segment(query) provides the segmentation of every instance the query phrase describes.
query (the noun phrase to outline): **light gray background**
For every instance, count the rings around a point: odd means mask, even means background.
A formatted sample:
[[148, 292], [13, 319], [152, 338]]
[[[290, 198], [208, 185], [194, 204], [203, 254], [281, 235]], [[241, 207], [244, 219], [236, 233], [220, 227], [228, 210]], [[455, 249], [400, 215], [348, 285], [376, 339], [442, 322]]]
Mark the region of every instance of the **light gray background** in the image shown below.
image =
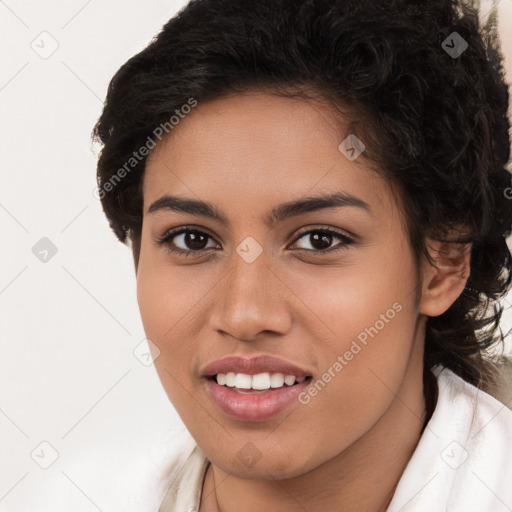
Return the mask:
[[[164, 449], [184, 429], [166, 396], [153, 367], [142, 364], [147, 347], [137, 305], [134, 269], [130, 250], [116, 240], [94, 195], [96, 154], [90, 142], [90, 132], [99, 115], [110, 78], [127, 59], [145, 47], [162, 26], [186, 1], [165, 0], [113, 0], [31, 1], [0, 0], [0, 169], [3, 186], [0, 190], [0, 224], [2, 236], [0, 266], [0, 511], [22, 512], [29, 502], [32, 511], [45, 510], [34, 498], [50, 478], [59, 485], [63, 496], [74, 497], [73, 511], [98, 511], [102, 496], [91, 496], [87, 486], [92, 476], [104, 475], [106, 488], [132, 470], [157, 475], [170, 455]], [[501, 36], [508, 77], [512, 77], [512, 0], [499, 1]], [[58, 248], [56, 254], [43, 263], [31, 250], [45, 236]], [[47, 469], [40, 467], [51, 462], [53, 450], [59, 453], [56, 461]], [[492, 3], [483, 1], [482, 13], [488, 12]], [[505, 329], [510, 326], [510, 311], [506, 313]], [[59, 510], [56, 496], [52, 512]]]

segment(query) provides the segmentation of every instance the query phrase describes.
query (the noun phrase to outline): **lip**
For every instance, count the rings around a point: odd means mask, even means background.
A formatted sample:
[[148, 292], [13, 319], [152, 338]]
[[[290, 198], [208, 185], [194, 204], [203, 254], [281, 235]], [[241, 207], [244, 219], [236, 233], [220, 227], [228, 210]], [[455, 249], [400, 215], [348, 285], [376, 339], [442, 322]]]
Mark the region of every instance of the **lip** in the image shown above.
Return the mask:
[[299, 402], [298, 397], [310, 384], [311, 379], [307, 379], [301, 383], [298, 383], [292, 386], [284, 386], [281, 388], [270, 389], [262, 393], [254, 394], [237, 392], [225, 386], [218, 384], [215, 379], [211, 378], [206, 381], [207, 393], [227, 417], [238, 421], [254, 422], [268, 420], [278, 415], [293, 404]]
[[[286, 409], [298, 402], [298, 397], [310, 385], [312, 373], [289, 362], [268, 355], [262, 355], [251, 358], [245, 358], [237, 356], [229, 356], [218, 360], [206, 366], [201, 372], [206, 384], [206, 393], [227, 417], [236, 420], [250, 422], [265, 421], [277, 416]], [[253, 375], [266, 372], [271, 373], [281, 373], [285, 375], [293, 375], [298, 378], [307, 378], [302, 382], [289, 386], [285, 385], [281, 388], [271, 388], [267, 391], [256, 393], [242, 393], [235, 391], [231, 388], [218, 384], [213, 376], [227, 372], [242, 373]]]
[[312, 373], [289, 362], [269, 355], [260, 355], [252, 358], [246, 358], [239, 356], [228, 356], [215, 361], [202, 369], [201, 373], [203, 377], [211, 377], [220, 373], [226, 373], [230, 372], [239, 373], [244, 373], [249, 375], [253, 375], [266, 372], [271, 373], [282, 373], [285, 375], [293, 375], [298, 378], [306, 377], [312, 375]]

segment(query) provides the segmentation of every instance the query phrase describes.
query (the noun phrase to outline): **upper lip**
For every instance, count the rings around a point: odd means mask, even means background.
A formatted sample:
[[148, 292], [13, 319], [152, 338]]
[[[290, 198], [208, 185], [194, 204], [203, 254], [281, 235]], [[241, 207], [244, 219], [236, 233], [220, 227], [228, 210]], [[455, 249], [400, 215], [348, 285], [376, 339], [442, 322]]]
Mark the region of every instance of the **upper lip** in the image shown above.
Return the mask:
[[225, 374], [231, 372], [252, 375], [268, 372], [269, 373], [281, 373], [285, 375], [292, 375], [298, 378], [311, 376], [311, 373], [287, 361], [268, 355], [260, 355], [255, 357], [247, 358], [239, 356], [228, 356], [217, 360], [209, 364], [202, 369], [201, 374], [206, 377], [210, 377], [220, 373]]

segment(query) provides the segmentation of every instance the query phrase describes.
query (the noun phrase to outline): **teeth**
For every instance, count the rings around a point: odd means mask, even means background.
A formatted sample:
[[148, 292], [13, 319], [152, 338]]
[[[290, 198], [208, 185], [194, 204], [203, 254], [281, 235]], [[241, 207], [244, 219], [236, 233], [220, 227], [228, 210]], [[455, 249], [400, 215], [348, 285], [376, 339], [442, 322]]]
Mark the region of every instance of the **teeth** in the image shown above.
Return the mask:
[[246, 374], [238, 373], [236, 375], [234, 387], [241, 389], [250, 389], [252, 386], [252, 376]]
[[235, 383], [235, 373], [231, 372], [230, 372], [225, 375], [225, 379], [226, 379], [225, 385], [230, 387], [234, 387]]
[[276, 373], [271, 376], [270, 381], [270, 385], [272, 388], [276, 388], [283, 387], [284, 383], [284, 375], [280, 373]]
[[225, 385], [229, 387], [234, 387], [238, 389], [243, 389], [266, 390], [272, 388], [282, 388], [285, 384], [290, 387], [296, 383], [304, 382], [305, 377], [296, 378], [294, 375], [285, 375], [281, 373], [277, 373], [271, 374], [267, 372], [254, 375], [250, 375], [241, 373], [228, 372], [227, 374], [219, 374], [216, 376], [216, 380], [219, 385]]
[[289, 386], [293, 385], [295, 382], [295, 376], [291, 375], [286, 375], [284, 378], [284, 382]]
[[260, 373], [262, 374], [257, 374], [252, 377], [252, 388], [258, 390], [262, 390], [269, 389], [271, 381], [269, 373]]

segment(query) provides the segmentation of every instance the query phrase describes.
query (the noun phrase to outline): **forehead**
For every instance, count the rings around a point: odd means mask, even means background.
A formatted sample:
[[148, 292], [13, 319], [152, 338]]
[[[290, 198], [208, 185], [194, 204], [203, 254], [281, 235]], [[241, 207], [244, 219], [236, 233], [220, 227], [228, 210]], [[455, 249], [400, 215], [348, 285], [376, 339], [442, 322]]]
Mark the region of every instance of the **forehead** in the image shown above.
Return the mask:
[[390, 201], [388, 186], [380, 176], [366, 166], [362, 158], [351, 161], [340, 151], [339, 146], [348, 135], [346, 124], [333, 107], [327, 104], [302, 99], [288, 98], [256, 92], [249, 92], [200, 103], [173, 128], [158, 144], [147, 160], [143, 187], [145, 209], [164, 193], [182, 194], [187, 197], [197, 197], [217, 203], [228, 201], [232, 204], [236, 202], [241, 207], [251, 204], [251, 208], [260, 203], [281, 202], [320, 192], [331, 193], [341, 190], [383, 205]]

